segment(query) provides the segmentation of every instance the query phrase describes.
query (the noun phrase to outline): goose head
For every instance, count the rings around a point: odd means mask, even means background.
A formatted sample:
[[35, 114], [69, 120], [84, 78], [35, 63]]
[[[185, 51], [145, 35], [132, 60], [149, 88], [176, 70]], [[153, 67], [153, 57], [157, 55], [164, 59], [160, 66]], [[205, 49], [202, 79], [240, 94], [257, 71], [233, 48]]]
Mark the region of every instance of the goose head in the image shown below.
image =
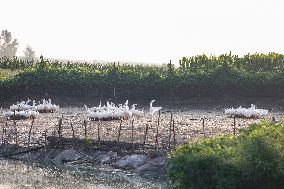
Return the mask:
[[153, 99], [150, 103], [150, 108], [152, 108], [152, 104], [156, 101], [154, 100]]
[[138, 105], [137, 104], [133, 104], [132, 107], [132, 108], [134, 111], [136, 107], [134, 107]]
[[84, 103], [85, 110], [87, 111], [89, 109]]
[[30, 101], [29, 97], [25, 104], [27, 105], [31, 100]]

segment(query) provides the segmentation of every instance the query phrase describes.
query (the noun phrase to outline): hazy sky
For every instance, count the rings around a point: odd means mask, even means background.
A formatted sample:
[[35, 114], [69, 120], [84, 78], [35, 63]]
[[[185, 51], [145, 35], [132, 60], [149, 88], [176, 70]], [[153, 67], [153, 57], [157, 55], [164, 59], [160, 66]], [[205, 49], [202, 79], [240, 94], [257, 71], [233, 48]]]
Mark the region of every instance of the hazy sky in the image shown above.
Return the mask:
[[28, 43], [36, 51], [37, 57], [41, 54], [46, 57], [59, 58], [93, 60], [149, 62], [167, 62], [171, 59], [176, 61], [183, 56], [189, 56], [203, 53], [216, 55], [231, 51], [237, 54], [245, 54], [251, 52], [275, 52], [284, 53], [284, 0], [279, 0], [0, 0], [0, 30], [7, 29], [12, 32], [13, 37], [17, 38], [20, 44], [19, 55], [23, 55], [23, 49]]

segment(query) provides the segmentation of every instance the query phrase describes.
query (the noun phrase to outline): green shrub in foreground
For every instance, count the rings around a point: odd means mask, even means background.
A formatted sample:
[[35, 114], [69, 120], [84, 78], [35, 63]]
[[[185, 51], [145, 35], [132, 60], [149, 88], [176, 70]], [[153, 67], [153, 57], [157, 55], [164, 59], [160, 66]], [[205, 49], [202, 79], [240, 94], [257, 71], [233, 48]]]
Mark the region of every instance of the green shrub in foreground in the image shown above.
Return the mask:
[[263, 123], [250, 125], [247, 130], [242, 130], [239, 136], [235, 138], [231, 136], [225, 136], [217, 137], [212, 139], [200, 140], [190, 144], [184, 145], [171, 154], [170, 164], [168, 170], [168, 175], [173, 184], [177, 188], [187, 188], [191, 189], [198, 188], [198, 189], [207, 188], [284, 188], [284, 122], [276, 125], [265, 122], [261, 122]]

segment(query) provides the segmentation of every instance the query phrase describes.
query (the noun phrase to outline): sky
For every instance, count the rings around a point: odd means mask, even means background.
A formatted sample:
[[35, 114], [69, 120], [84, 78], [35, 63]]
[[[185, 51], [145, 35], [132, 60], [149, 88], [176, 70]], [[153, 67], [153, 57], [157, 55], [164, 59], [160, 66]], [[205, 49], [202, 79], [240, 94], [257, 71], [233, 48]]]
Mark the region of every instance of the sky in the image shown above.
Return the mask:
[[94, 60], [157, 63], [176, 62], [184, 56], [191, 56], [199, 54], [216, 55], [230, 52], [240, 55], [257, 52], [264, 53], [273, 52], [284, 53], [284, 0], [278, 0], [24, 0], [0, 0], [0, 30], [6, 29], [12, 33], [12, 37], [18, 39], [19, 44], [18, 55], [23, 55], [24, 48], [29, 44], [36, 52], [36, 56], [44, 55], [43, 57], [79, 60]]

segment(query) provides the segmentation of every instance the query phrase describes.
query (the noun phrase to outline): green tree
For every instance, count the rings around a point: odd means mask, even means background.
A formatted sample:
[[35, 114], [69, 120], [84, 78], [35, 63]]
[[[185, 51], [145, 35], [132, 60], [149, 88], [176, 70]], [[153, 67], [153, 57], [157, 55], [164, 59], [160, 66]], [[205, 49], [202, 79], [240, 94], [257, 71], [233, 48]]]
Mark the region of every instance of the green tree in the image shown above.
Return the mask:
[[34, 60], [35, 56], [35, 52], [28, 44], [24, 52], [24, 55], [25, 59], [29, 60], [30, 61]]
[[17, 50], [19, 43], [18, 45], [17, 39], [13, 39], [11, 34], [12, 33], [7, 30], [2, 30], [0, 37], [0, 57], [6, 57], [11, 59], [12, 58], [16, 55]]

